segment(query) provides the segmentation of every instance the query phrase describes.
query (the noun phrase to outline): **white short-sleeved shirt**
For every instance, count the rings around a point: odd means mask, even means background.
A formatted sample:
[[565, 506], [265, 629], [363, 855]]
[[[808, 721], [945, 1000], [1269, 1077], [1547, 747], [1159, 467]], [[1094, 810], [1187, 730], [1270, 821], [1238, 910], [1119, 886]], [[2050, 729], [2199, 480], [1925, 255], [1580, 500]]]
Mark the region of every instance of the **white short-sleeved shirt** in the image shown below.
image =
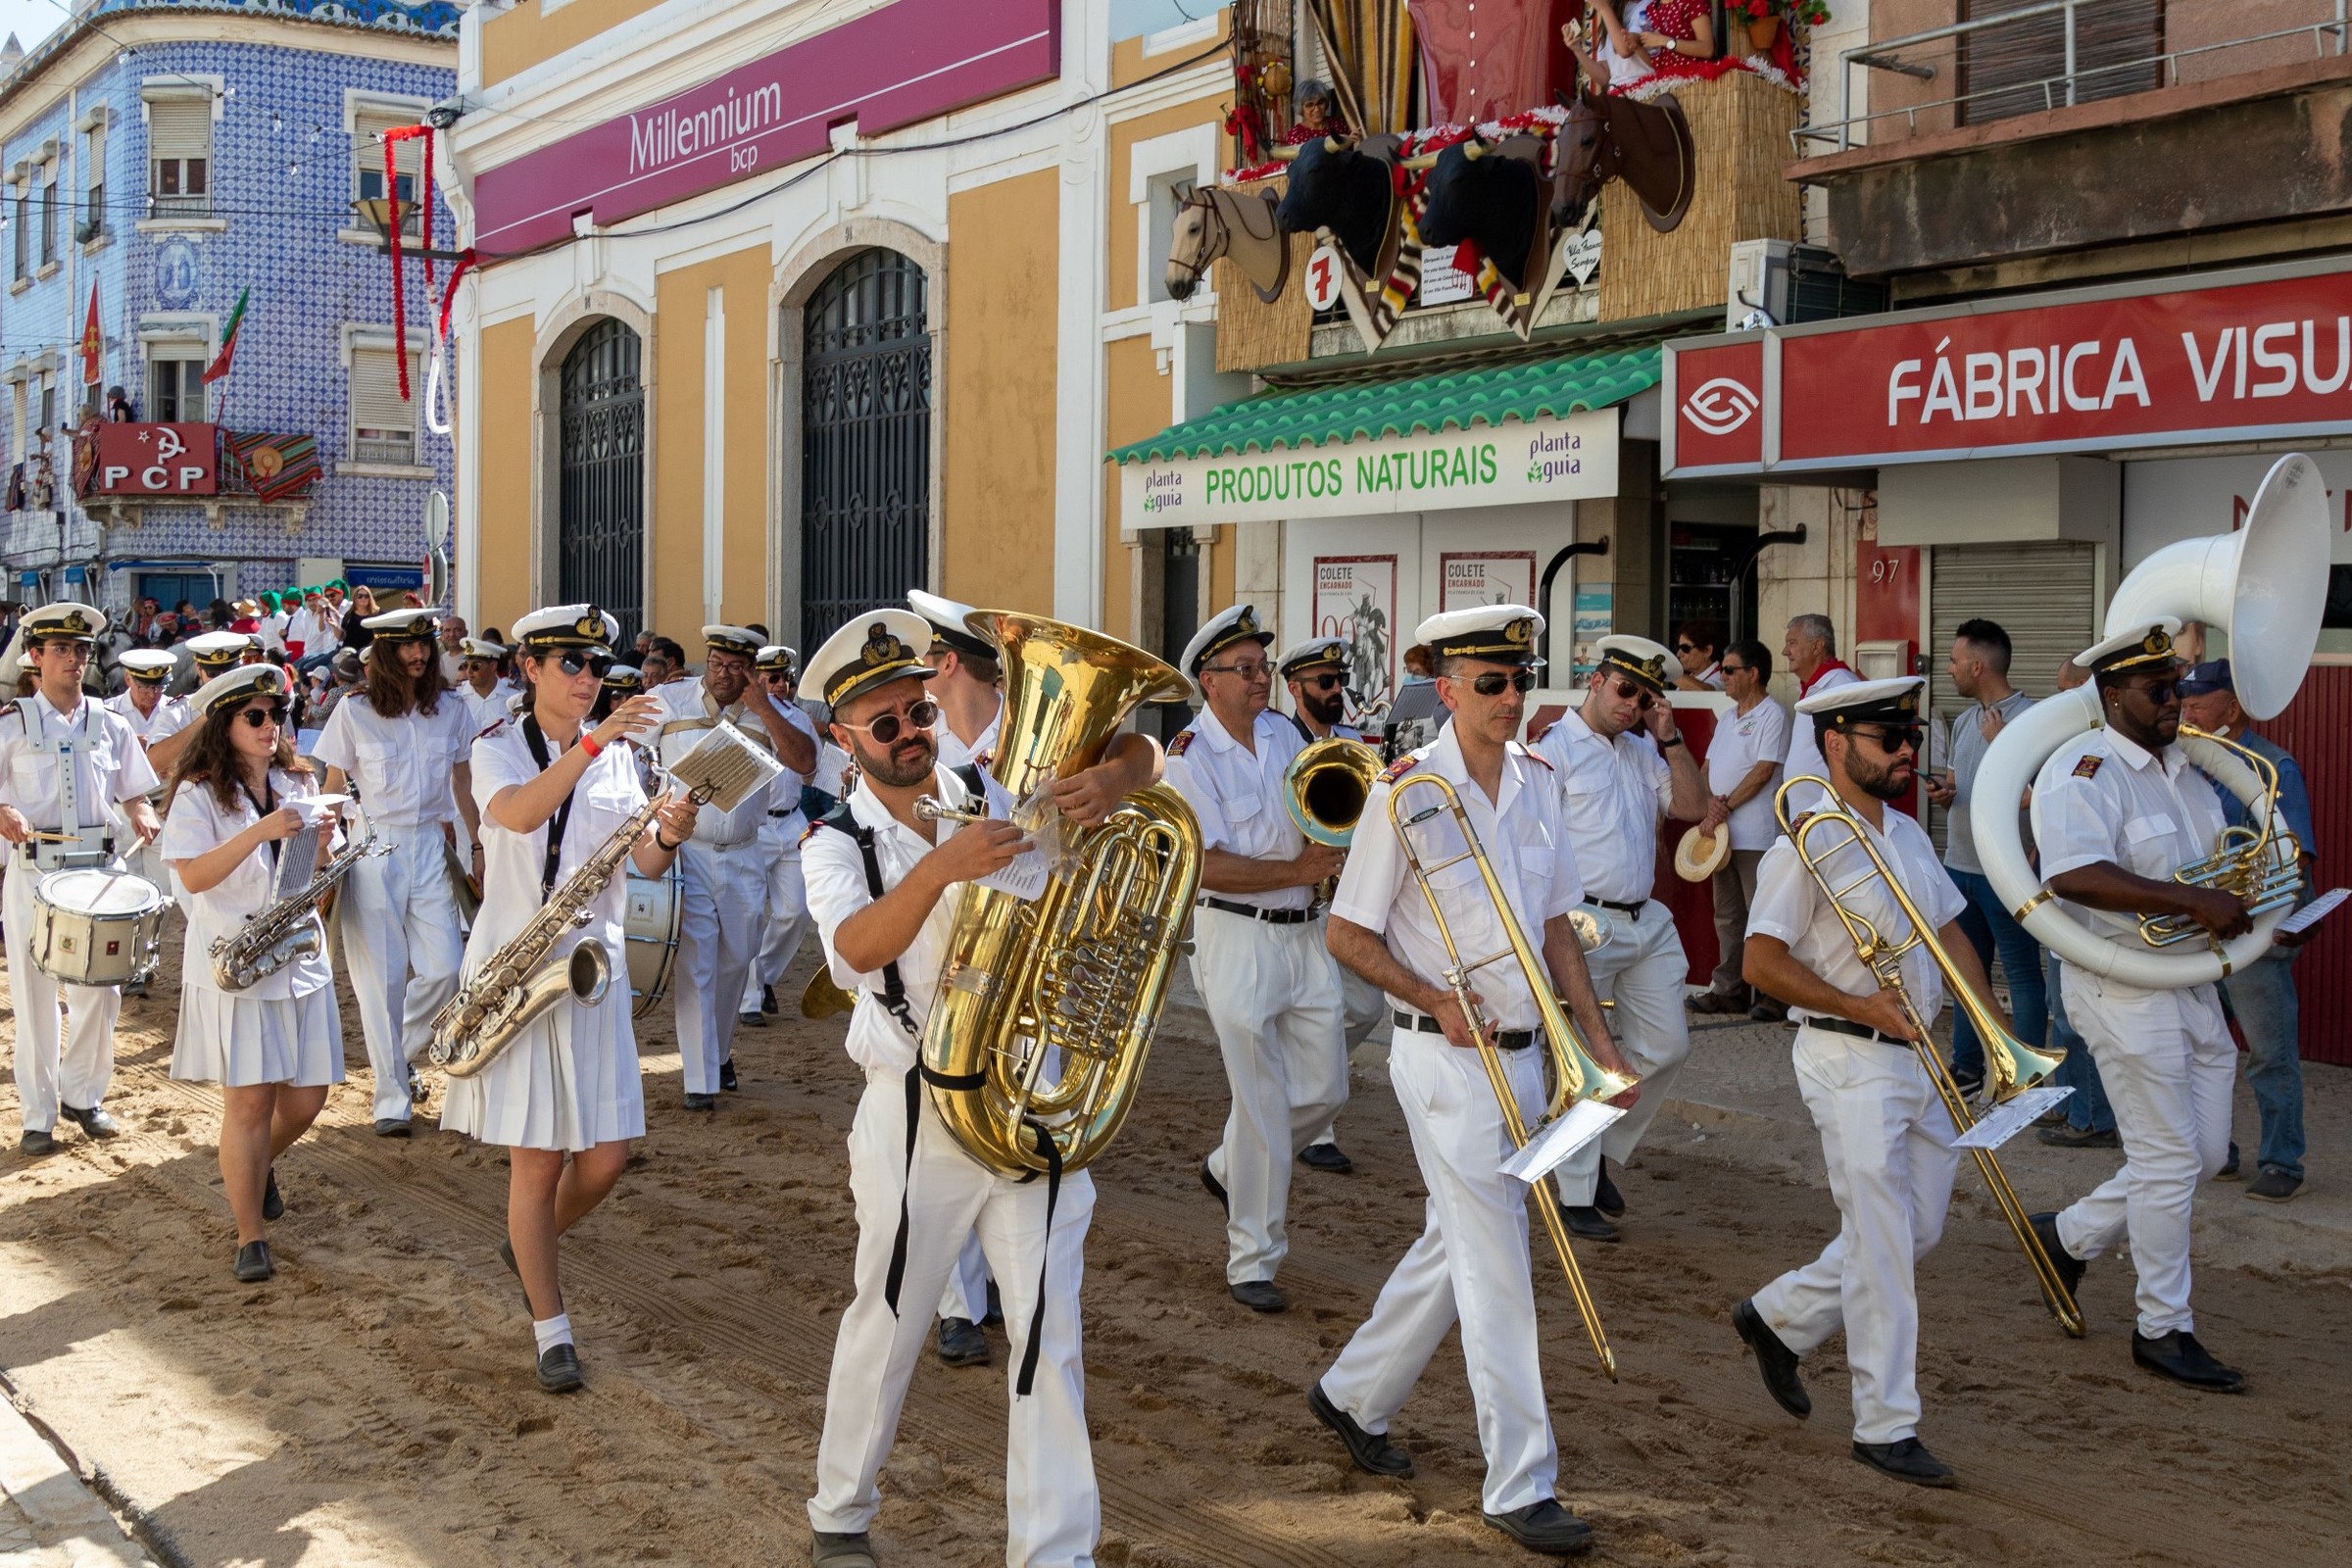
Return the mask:
[[[1441, 803], [1438, 790], [1410, 787], [1414, 777], [1440, 777], [1453, 786], [1528, 941], [1540, 951], [1545, 921], [1575, 909], [1585, 895], [1552, 768], [1541, 757], [1514, 743], [1508, 747], [1495, 803], [1471, 781], [1450, 724], [1434, 742], [1410, 754], [1410, 764], [1392, 767], [1369, 795], [1331, 906], [1331, 914], [1383, 936], [1393, 956], [1410, 973], [1441, 987], [1448, 959], [1427, 898], [1412, 875], [1390, 816], [1390, 800], [1403, 788], [1408, 815]], [[1466, 859], [1434, 874], [1433, 886], [1465, 959], [1477, 959], [1507, 946], [1475, 863]], [[1479, 970], [1472, 983], [1496, 1027], [1507, 1030], [1535, 1028], [1541, 1019], [1517, 964], [1505, 961]], [[1404, 830], [1416, 835], [1413, 846], [1424, 864], [1435, 865], [1465, 849], [1450, 811]], [[1392, 995], [1391, 1006], [1418, 1011], [1418, 1004]]]
[[415, 710], [394, 719], [378, 714], [364, 692], [355, 692], [337, 704], [327, 719], [315, 755], [321, 763], [341, 769], [356, 785], [361, 809], [372, 826], [398, 830], [457, 820], [453, 770], [468, 760], [476, 727], [464, 701], [444, 691], [430, 714]]
[[[1708, 748], [1706, 766], [1710, 794], [1727, 798], [1758, 762], [1784, 762], [1789, 748], [1789, 714], [1768, 696], [1744, 714], [1729, 710], [1719, 715]], [[1773, 803], [1780, 776], [1777, 772], [1761, 791], [1734, 809], [1729, 818], [1733, 850], [1762, 850], [1770, 847], [1779, 830]]]
[[[861, 972], [849, 967], [838, 955], [835, 936], [843, 923], [874, 902], [868, 887], [861, 851], [852, 834], [820, 824], [812, 826], [801, 848], [808, 908], [823, 946], [831, 979], [858, 998], [844, 1045], [850, 1055], [865, 1071], [903, 1074], [915, 1064], [919, 1044], [882, 1003], [885, 981], [882, 971]], [[857, 823], [874, 834], [877, 864], [884, 891], [895, 888], [921, 858], [964, 824], [934, 821], [929, 839], [898, 821], [869, 790], [859, 789], [849, 798], [848, 807]], [[928, 1018], [963, 884], [947, 887], [906, 950], [896, 960], [910, 1018], [918, 1031]], [[945, 766], [935, 766], [932, 793], [944, 802], [962, 808], [971, 799], [960, 778]], [[1003, 815], [1010, 802], [994, 789], [989, 792], [992, 811]]]
[[473, 734], [477, 734], [510, 715], [510, 705], [519, 693], [515, 684], [502, 677], [496, 681], [488, 695], [477, 694], [469, 683], [461, 683], [454, 688], [466, 706]]
[[[1859, 956], [1849, 934], [1787, 838], [1773, 844], [1760, 863], [1747, 932], [1783, 940], [1797, 962], [1837, 989], [1863, 997], [1881, 989]], [[1938, 858], [1933, 841], [1913, 816], [1888, 807], [1881, 829], [1864, 828], [1914, 905], [1937, 931], [1960, 915], [1966, 903]], [[1835, 825], [1825, 823], [1812, 831], [1807, 845], [1838, 887], [1854, 882], [1869, 870], [1868, 857]], [[1875, 878], [1848, 893], [1849, 907], [1868, 918], [1889, 944], [1907, 940], [1913, 928], [1884, 884]], [[1946, 999], [1940, 972], [1924, 948], [1914, 948], [1901, 961], [1902, 982], [1921, 1017], [1932, 1024]]]
[[[1784, 782], [1809, 776], [1827, 779], [1828, 769], [1819, 743], [1813, 716], [1798, 711], [1791, 719], [1791, 731], [1783, 772]], [[1827, 671], [1803, 694], [1807, 697], [1858, 682], [1861, 677], [1849, 668], [1841, 666]], [[1790, 792], [1791, 815], [1813, 808], [1822, 799], [1823, 791], [1817, 787]]]
[[[808, 824], [800, 804], [805, 782], [804, 775], [786, 766], [768, 786], [769, 834], [780, 837], [787, 850], [797, 853], [800, 838]], [[786, 722], [807, 735], [812, 744], [819, 744], [814, 723], [796, 703], [785, 703], [779, 707]], [[774, 815], [779, 811], [786, 813], [781, 817]]]
[[[672, 765], [702, 740], [718, 719], [724, 718], [763, 752], [772, 749], [765, 727], [744, 703], [738, 702], [722, 710], [699, 679], [664, 683], [650, 693], [663, 704], [658, 744], [660, 760], [666, 766]], [[750, 790], [732, 810], [722, 811], [708, 803], [700, 808], [693, 838], [698, 844], [730, 846], [755, 841], [763, 827], [774, 783]]]
[[[2043, 764], [2033, 787], [2032, 819], [2043, 879], [2094, 863], [2112, 862], [2136, 875], [2165, 881], [2180, 867], [2211, 855], [2227, 820], [2213, 785], [2175, 744], [2154, 755], [2110, 729], [2099, 728], [2060, 747]], [[2058, 907], [2096, 936], [2139, 943], [2136, 915], [2091, 909], [2060, 899]]]
[[[466, 946], [466, 973], [469, 975], [498, 947], [513, 938], [544, 905], [542, 890], [548, 839], [555, 817], [527, 834], [517, 834], [495, 821], [488, 805], [502, 790], [533, 781], [542, 773], [519, 720], [509, 720], [472, 741], [469, 753], [474, 798], [479, 808], [484, 858], [483, 900]], [[632, 748], [613, 745], [589, 760], [574, 787], [555, 879], [559, 886], [646, 802]], [[616, 965], [624, 953], [625, 876], [616, 873], [589, 907], [590, 921], [582, 932], [604, 943]], [[551, 765], [557, 757], [553, 736], [545, 741]]]
[[1001, 698], [997, 710], [980, 734], [967, 746], [954, 733], [943, 712], [933, 730], [939, 765], [950, 768], [961, 767], [985, 759], [993, 761], [999, 742], [1003, 715], [1003, 706]]
[[[64, 714], [37, 693], [0, 706], [0, 803], [15, 807], [35, 830], [103, 827], [115, 819], [114, 806], [150, 794], [160, 783], [127, 720], [99, 702], [85, 697], [72, 715]], [[64, 822], [59, 766], [58, 745], [71, 745], [77, 824]]]
[[193, 721], [193, 713], [184, 699], [160, 694], [152, 713], [141, 715], [131, 695], [127, 691], [106, 699], [103, 706], [122, 716], [138, 739], [150, 746], [179, 732]]
[[[1164, 779], [1184, 797], [1200, 820], [1203, 847], [1253, 859], [1291, 860], [1302, 854], [1306, 843], [1285, 807], [1284, 776], [1292, 760], [1304, 746], [1292, 719], [1269, 709], [1257, 713], [1252, 727], [1253, 752], [1244, 748], [1206, 707], [1168, 746]], [[1304, 886], [1254, 893], [1218, 893], [1217, 898], [1269, 909], [1304, 909], [1312, 892]]]
[[[214, 942], [238, 930], [247, 919], [270, 906], [275, 884], [277, 857], [288, 840], [258, 845], [226, 877], [203, 893], [191, 893], [180, 876], [179, 863], [201, 858], [260, 820], [262, 812], [240, 786], [232, 792], [233, 806], [223, 808], [210, 783], [188, 781], [174, 795], [155, 849], [171, 869], [172, 882], [188, 919], [180, 981], [183, 985], [216, 991], [211, 953]], [[333, 982], [322, 934], [321, 947], [235, 994], [257, 1000], [281, 1000], [306, 996]], [[262, 803], [273, 809], [291, 796], [314, 793], [318, 781], [273, 769], [269, 776], [269, 792]]]
[[1605, 741], [1572, 709], [1535, 743], [1534, 752], [1553, 766], [1562, 798], [1564, 819], [1587, 896], [1615, 903], [1638, 904], [1647, 901], [1654, 885], [1659, 824], [1671, 807], [1673, 790], [1671, 767], [1648, 733], [1636, 728]]
[[289, 615], [281, 611], [260, 617], [258, 632], [267, 650], [284, 651]]

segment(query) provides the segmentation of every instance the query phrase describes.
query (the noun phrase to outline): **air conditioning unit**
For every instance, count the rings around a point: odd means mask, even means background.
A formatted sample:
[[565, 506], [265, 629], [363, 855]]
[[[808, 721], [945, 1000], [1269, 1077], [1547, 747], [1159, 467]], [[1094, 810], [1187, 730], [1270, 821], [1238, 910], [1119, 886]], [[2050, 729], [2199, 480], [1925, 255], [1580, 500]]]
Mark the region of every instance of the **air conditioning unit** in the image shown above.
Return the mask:
[[1881, 313], [1889, 306], [1886, 285], [1847, 278], [1837, 256], [1826, 249], [1782, 240], [1762, 239], [1735, 242], [1731, 249], [1726, 305], [1726, 330], [1735, 331]]

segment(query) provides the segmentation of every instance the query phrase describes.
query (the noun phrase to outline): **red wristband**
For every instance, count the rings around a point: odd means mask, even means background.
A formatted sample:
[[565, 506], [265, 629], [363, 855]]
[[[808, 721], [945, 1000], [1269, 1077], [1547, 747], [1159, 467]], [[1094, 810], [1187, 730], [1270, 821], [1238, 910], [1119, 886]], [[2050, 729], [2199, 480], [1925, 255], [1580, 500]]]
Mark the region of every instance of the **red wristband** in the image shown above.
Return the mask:
[[594, 760], [605, 748], [602, 743], [598, 742], [592, 732], [583, 733], [580, 743], [582, 749], [589, 760]]

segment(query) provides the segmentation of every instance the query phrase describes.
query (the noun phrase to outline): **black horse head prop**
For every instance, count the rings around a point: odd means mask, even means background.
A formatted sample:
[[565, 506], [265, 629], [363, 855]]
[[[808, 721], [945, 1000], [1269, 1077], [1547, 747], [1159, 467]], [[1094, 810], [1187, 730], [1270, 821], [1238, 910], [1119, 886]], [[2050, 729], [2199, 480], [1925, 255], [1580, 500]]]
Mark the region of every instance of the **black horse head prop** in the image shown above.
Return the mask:
[[1514, 296], [1526, 295], [1541, 285], [1551, 239], [1546, 218], [1547, 196], [1541, 173], [1542, 144], [1538, 137], [1517, 134], [1497, 143], [1474, 135], [1441, 151], [1425, 185], [1426, 205], [1420, 223], [1424, 245], [1437, 248], [1456, 246], [1468, 240], [1494, 268]]

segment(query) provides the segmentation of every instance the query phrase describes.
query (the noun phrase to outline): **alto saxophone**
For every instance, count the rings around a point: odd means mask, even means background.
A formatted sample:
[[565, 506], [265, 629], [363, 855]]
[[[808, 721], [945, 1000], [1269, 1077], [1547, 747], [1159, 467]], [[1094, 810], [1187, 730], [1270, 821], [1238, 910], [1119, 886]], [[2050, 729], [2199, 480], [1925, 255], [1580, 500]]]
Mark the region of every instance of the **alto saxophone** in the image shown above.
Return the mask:
[[210, 948], [215, 983], [223, 992], [241, 992], [306, 956], [320, 952], [324, 943], [317, 913], [321, 901], [363, 858], [390, 853], [390, 847], [373, 834], [332, 858], [305, 887], [250, 916], [238, 930], [216, 939]]

